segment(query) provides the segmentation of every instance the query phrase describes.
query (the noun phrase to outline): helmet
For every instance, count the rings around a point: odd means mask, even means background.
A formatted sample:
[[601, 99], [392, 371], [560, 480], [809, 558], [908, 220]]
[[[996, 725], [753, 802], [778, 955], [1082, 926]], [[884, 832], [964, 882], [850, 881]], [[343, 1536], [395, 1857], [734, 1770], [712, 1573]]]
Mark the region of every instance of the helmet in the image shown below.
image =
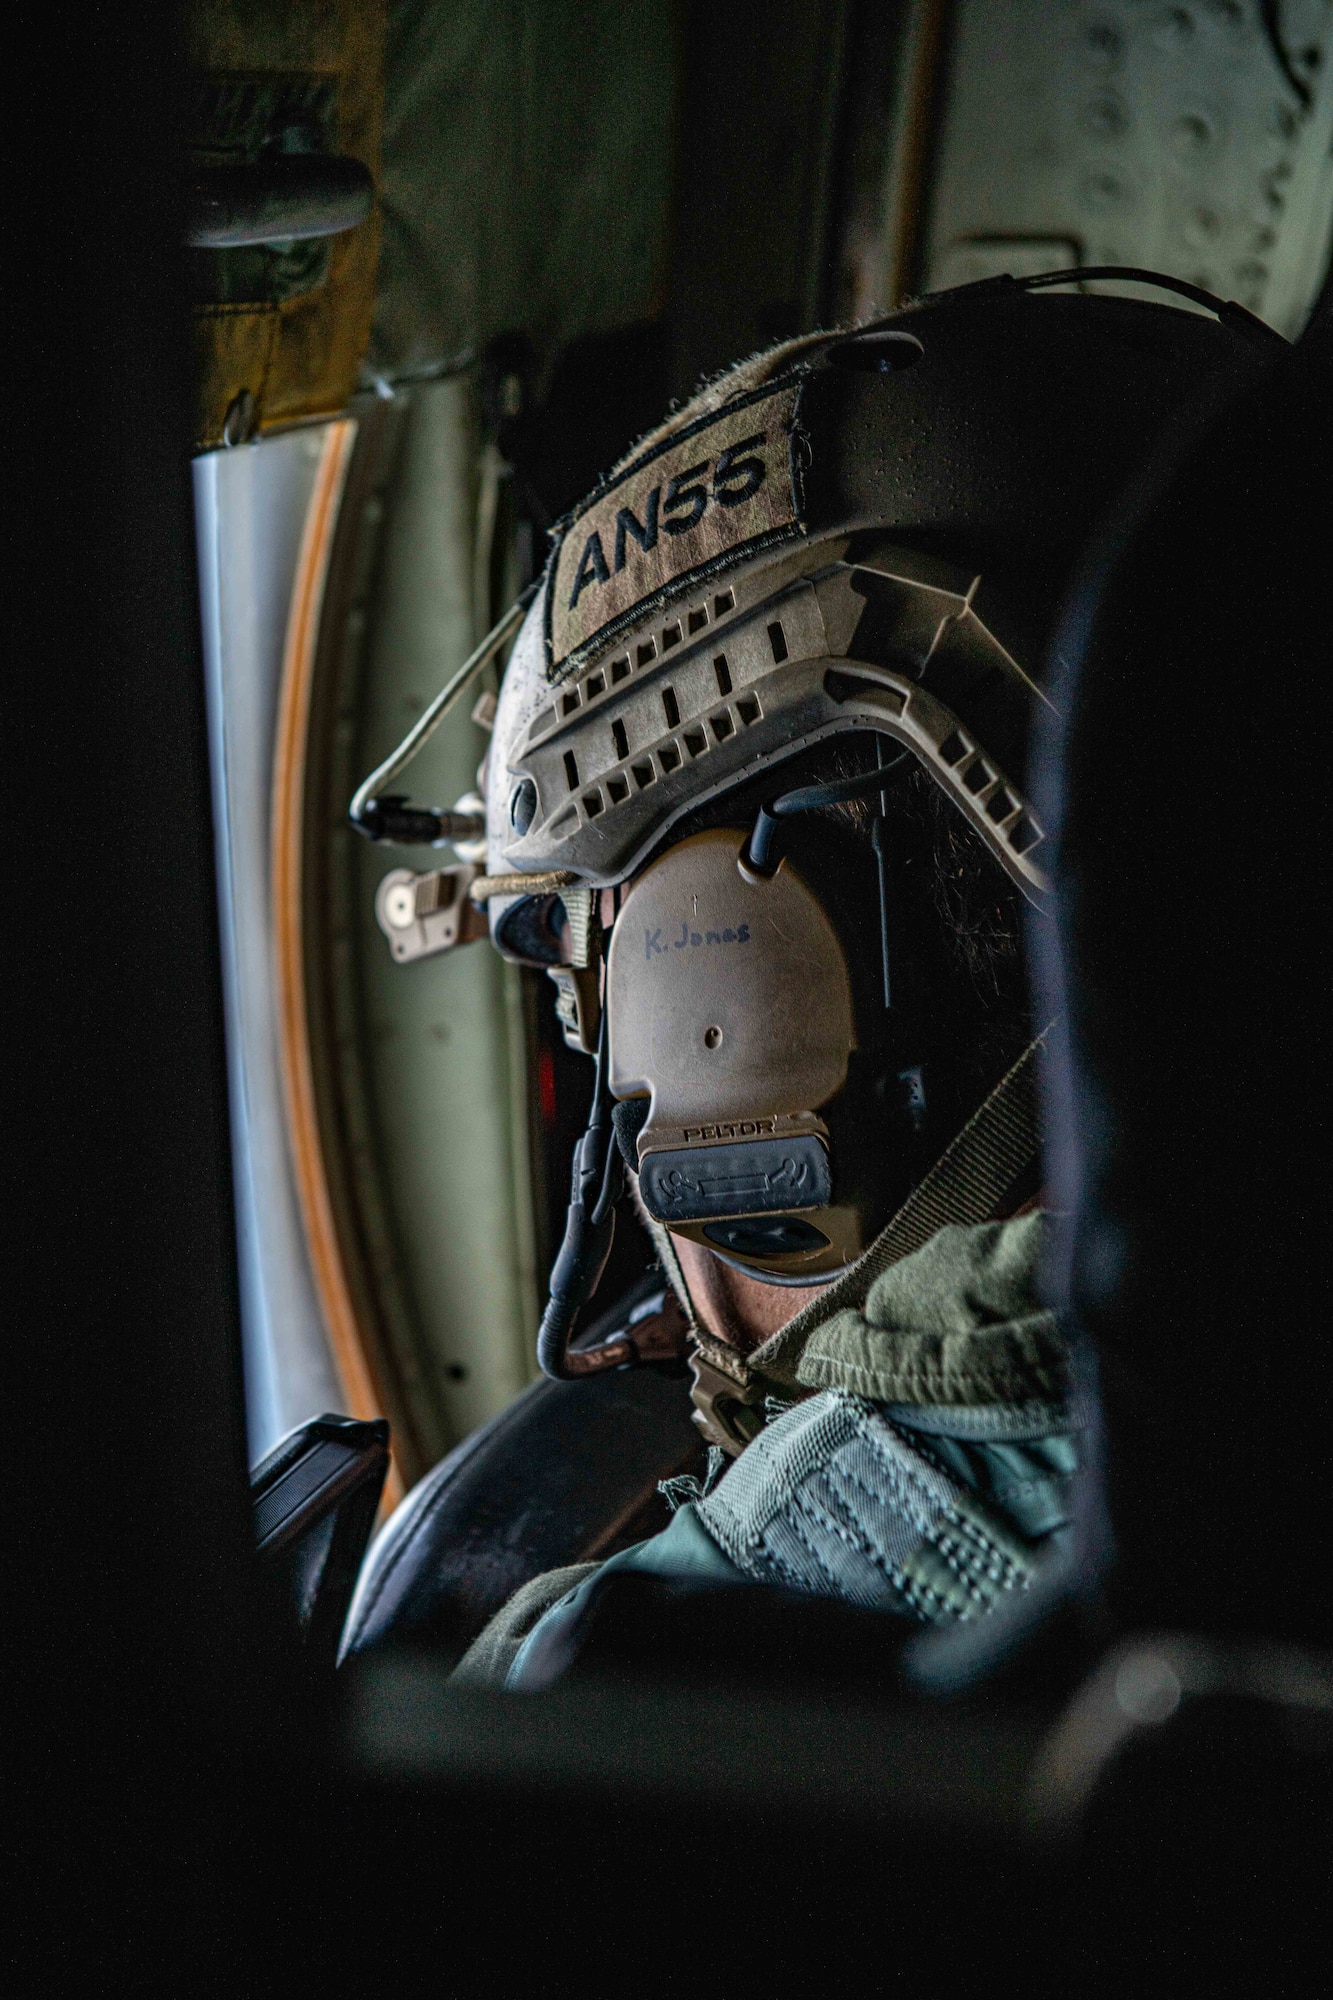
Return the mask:
[[[1234, 306], [1217, 317], [1105, 296], [1033, 296], [1040, 283], [997, 280], [928, 299], [881, 322], [784, 343], [722, 375], [650, 435], [555, 530], [546, 572], [524, 615], [502, 683], [484, 779], [486, 875], [473, 883], [499, 950], [556, 976], [567, 1037], [599, 1061], [593, 1121], [576, 1158], [571, 1230], [552, 1282], [553, 1299], [576, 1297], [599, 1261], [623, 1165], [633, 1169], [648, 1216], [772, 1283], [823, 1283], [858, 1260], [892, 1213], [933, 1185], [932, 1224], [994, 1212], [996, 1135], [1013, 1119], [1013, 1073], [1031, 1074], [1026, 1028], [954, 1066], [953, 1086], [930, 1098], [920, 1048], [940, 1045], [938, 987], [911, 973], [923, 926], [903, 938], [902, 908], [946, 852], [987, 877], [991, 904], [1043, 904], [1043, 827], [1027, 796], [1027, 736], [1066, 579], [1098, 514], [1156, 435], [1208, 377], [1223, 387], [1253, 371], [1275, 336]], [[997, 1091], [984, 1146], [940, 1171]], [[987, 1038], [940, 1002], [955, 1045]]]

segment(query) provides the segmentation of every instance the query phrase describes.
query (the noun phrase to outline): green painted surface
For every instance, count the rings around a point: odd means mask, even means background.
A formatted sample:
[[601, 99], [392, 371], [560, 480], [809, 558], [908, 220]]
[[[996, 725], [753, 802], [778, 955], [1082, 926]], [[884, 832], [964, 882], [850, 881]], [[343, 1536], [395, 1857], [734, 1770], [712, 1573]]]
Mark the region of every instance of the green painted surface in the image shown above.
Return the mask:
[[500, 332], [527, 331], [547, 358], [573, 337], [649, 319], [661, 306], [665, 281], [676, 77], [675, 9], [669, 5], [625, 7], [610, 0], [547, 0], [538, 8], [511, 0], [448, 0], [448, 5], [391, 7], [386, 46], [386, 95], [381, 185], [382, 239], [370, 364], [395, 379], [466, 361]]
[[[391, 867], [441, 865], [450, 853], [366, 846], [358, 857], [361, 893], [356, 935], [364, 1000], [366, 1069], [376, 1122], [383, 1185], [397, 1237], [429, 1395], [447, 1436], [461, 1437], [502, 1408], [532, 1376], [536, 1310], [527, 1160], [513, 1139], [526, 1082], [512, 983], [517, 977], [484, 942], [407, 967], [394, 963], [373, 915], [374, 888]], [[459, 376], [414, 391], [385, 523], [358, 749], [359, 769], [368, 770], [392, 748], [474, 643], [472, 580], [478, 446], [473, 383]], [[466, 696], [409, 772], [412, 797], [446, 806], [472, 789], [487, 738], [470, 720], [472, 696]]]

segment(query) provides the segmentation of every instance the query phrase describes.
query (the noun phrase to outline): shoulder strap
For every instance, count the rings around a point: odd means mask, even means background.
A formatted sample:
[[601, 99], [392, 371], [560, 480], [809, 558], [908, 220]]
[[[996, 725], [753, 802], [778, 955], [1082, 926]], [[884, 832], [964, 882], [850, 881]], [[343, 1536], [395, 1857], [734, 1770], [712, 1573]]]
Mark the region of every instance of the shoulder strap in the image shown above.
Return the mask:
[[862, 1303], [876, 1279], [893, 1264], [922, 1247], [946, 1224], [975, 1225], [989, 1220], [1040, 1153], [1041, 1141], [1037, 1068], [1049, 1027], [1032, 1041], [860, 1258], [748, 1358], [745, 1375], [762, 1375], [771, 1381], [794, 1383], [796, 1362], [812, 1331], [839, 1310]]

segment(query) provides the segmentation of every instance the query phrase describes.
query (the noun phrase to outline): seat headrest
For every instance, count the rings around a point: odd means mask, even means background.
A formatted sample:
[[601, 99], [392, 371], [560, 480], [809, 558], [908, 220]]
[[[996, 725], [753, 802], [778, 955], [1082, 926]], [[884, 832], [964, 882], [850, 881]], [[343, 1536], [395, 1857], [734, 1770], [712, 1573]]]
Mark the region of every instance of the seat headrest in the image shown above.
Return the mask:
[[1103, 1418], [1104, 1516], [1113, 1544], [1110, 1590], [1133, 1620], [1326, 1637], [1330, 1623], [1328, 1466], [1333, 1373], [1333, 1259], [1327, 1218], [1333, 1161], [1327, 938], [1333, 916], [1333, 755], [1325, 724], [1333, 655], [1326, 587], [1333, 550], [1333, 328], [1324, 325], [1275, 361], [1258, 383], [1191, 413], [1105, 522], [1067, 603], [1056, 642], [1060, 691], [1036, 749], [1038, 807], [1052, 831], [1054, 923], [1034, 926], [1035, 979], [1066, 1025], [1048, 1074], [1055, 1202], [1068, 1213], [1056, 1289], [1097, 1358]]

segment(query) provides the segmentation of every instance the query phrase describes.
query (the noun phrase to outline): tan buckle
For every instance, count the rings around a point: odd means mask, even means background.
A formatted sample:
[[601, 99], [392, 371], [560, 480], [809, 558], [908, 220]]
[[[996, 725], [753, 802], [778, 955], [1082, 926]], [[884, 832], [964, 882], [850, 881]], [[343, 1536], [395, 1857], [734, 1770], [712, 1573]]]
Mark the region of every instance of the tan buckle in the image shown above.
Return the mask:
[[694, 1349], [688, 1357], [694, 1380], [690, 1396], [695, 1406], [693, 1421], [708, 1444], [719, 1447], [731, 1457], [739, 1456], [764, 1426], [763, 1404], [766, 1392], [762, 1384], [754, 1380], [743, 1357], [696, 1328], [694, 1335]]

